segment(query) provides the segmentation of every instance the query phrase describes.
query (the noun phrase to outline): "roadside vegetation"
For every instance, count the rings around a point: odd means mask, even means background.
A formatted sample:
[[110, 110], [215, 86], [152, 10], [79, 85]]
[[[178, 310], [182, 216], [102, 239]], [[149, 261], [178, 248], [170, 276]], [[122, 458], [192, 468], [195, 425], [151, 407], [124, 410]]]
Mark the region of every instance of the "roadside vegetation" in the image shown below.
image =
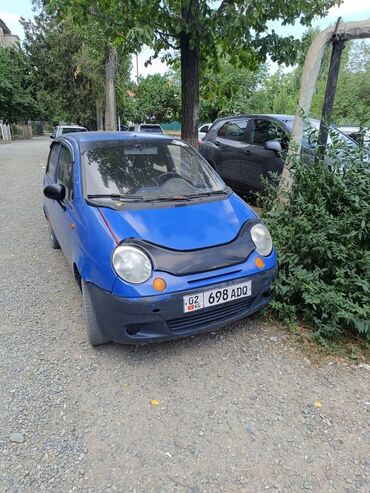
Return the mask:
[[327, 338], [334, 339], [340, 336], [359, 336], [370, 342], [370, 203], [369, 198], [370, 174], [361, 152], [350, 151], [344, 155], [344, 151], [337, 142], [324, 160], [310, 167], [305, 166], [297, 156], [293, 160], [294, 184], [288, 196], [281, 202], [273, 189], [264, 199], [263, 217], [273, 236], [279, 259], [279, 272], [273, 288], [274, 295], [271, 308], [274, 315], [292, 327], [302, 322], [313, 331], [314, 336], [320, 340]]

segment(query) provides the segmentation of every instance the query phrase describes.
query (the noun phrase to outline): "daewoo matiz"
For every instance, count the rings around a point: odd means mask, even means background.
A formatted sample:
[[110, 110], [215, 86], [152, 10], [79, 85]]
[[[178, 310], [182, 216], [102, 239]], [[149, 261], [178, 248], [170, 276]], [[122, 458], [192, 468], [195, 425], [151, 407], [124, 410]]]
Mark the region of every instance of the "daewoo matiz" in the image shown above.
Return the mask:
[[195, 334], [215, 329], [254, 313], [268, 303], [270, 286], [276, 272], [276, 257], [269, 232], [249, 206], [228, 188], [202, 156], [184, 141], [166, 136], [125, 133], [91, 132], [65, 135], [52, 142], [44, 179], [44, 211], [49, 227], [51, 247], [61, 248], [81, 288], [89, 343], [96, 345], [111, 341], [129, 343], [153, 342]]

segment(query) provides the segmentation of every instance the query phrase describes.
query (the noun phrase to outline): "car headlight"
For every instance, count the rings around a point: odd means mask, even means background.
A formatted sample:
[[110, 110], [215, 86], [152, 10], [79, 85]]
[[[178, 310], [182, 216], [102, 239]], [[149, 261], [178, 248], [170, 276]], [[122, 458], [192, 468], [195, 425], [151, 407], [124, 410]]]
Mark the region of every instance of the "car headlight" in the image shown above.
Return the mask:
[[141, 250], [133, 246], [123, 245], [118, 245], [113, 253], [112, 260], [113, 267], [118, 276], [129, 283], [138, 284], [142, 283], [149, 279], [152, 272], [152, 265], [147, 255]]
[[263, 256], [267, 256], [271, 253], [272, 249], [272, 239], [270, 234], [268, 230], [262, 223], [258, 223], [251, 228], [251, 236], [256, 248], [257, 253]]

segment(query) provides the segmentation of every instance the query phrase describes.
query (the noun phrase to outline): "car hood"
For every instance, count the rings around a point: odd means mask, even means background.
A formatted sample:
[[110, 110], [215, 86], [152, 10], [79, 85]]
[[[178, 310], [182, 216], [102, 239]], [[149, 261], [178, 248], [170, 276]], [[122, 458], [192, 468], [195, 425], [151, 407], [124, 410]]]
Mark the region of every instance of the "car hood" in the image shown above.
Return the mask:
[[235, 238], [244, 222], [257, 216], [237, 195], [233, 194], [227, 198], [214, 201], [182, 206], [159, 207], [151, 209], [147, 208], [138, 210], [126, 210], [119, 211], [108, 208], [100, 208], [111, 230], [119, 241], [129, 238], [138, 238], [176, 250], [188, 250], [199, 249], [230, 242]]

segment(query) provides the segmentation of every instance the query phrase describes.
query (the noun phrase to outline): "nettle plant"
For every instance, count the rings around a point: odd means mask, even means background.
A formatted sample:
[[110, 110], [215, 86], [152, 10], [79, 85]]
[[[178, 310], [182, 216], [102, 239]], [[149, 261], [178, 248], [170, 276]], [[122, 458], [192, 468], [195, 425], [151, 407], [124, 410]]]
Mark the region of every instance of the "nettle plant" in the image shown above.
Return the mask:
[[361, 149], [344, 147], [344, 143], [334, 139], [323, 160], [309, 166], [298, 156], [293, 157], [292, 164], [294, 183], [286, 202], [277, 198], [276, 189], [265, 196], [263, 218], [270, 230], [278, 253], [279, 273], [273, 288], [274, 295], [271, 307], [277, 317], [291, 324], [300, 321], [312, 327], [316, 336], [333, 338], [341, 334], [350, 333], [363, 336], [370, 341], [370, 169], [369, 159]]

